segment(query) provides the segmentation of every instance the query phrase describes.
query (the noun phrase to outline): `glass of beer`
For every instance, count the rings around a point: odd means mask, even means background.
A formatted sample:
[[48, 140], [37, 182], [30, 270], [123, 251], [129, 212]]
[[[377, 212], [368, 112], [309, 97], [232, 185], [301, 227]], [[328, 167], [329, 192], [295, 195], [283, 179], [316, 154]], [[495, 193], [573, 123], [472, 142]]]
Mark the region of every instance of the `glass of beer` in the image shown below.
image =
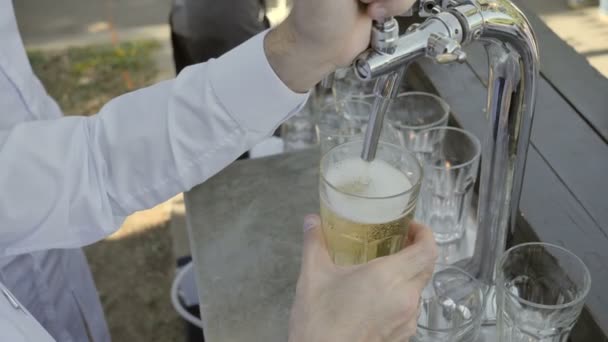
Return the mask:
[[334, 147], [323, 156], [321, 163], [320, 195], [322, 226], [331, 256], [335, 264], [345, 266], [365, 263], [376, 258], [396, 253], [402, 249], [407, 239], [410, 223], [414, 216], [421, 181], [422, 169], [416, 157], [403, 147], [383, 142], [379, 143], [375, 160], [369, 163], [360, 158], [363, 143], [360, 139]]

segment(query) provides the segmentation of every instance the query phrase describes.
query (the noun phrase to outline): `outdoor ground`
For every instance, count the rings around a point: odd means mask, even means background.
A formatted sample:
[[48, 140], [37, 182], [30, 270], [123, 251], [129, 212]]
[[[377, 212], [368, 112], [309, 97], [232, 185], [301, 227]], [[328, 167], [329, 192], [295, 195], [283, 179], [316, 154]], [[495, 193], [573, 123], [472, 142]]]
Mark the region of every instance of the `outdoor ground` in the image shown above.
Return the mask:
[[[175, 269], [171, 230], [169, 224], [174, 201], [170, 201], [155, 208], [132, 215], [115, 234], [103, 241], [84, 249], [92, 269], [114, 341], [184, 341], [183, 326], [170, 304], [169, 292]], [[158, 79], [159, 71], [155, 58], [160, 48], [160, 42], [151, 40], [125, 42], [114, 46], [110, 44], [103, 45], [75, 47], [59, 50], [27, 51], [34, 70], [45, 86], [48, 93], [56, 99], [64, 111], [70, 115], [90, 115], [96, 113], [102, 105], [112, 98], [127, 92], [150, 84]]]
[[570, 45], [579, 53], [586, 57], [592, 66], [596, 68], [604, 76], [608, 77], [608, 15], [601, 15], [596, 7], [585, 7], [574, 10], [569, 9], [566, 0], [526, 0], [525, 4], [527, 8], [537, 13], [540, 17], [556, 34]]

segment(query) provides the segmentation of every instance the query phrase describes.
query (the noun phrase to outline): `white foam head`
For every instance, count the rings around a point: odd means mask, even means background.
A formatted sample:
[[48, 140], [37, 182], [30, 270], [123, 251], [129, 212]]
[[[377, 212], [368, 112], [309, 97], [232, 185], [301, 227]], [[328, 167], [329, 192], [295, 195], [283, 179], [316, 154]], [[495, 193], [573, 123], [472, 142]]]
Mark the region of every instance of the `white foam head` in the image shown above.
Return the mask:
[[326, 192], [328, 205], [338, 214], [343, 217], [357, 222], [371, 224], [388, 222], [396, 219], [404, 215], [409, 201], [410, 194], [399, 195], [412, 188], [412, 184], [404, 173], [382, 160], [374, 160], [370, 164], [358, 158], [351, 158], [332, 165], [325, 174], [325, 179], [340, 191], [328, 188]]

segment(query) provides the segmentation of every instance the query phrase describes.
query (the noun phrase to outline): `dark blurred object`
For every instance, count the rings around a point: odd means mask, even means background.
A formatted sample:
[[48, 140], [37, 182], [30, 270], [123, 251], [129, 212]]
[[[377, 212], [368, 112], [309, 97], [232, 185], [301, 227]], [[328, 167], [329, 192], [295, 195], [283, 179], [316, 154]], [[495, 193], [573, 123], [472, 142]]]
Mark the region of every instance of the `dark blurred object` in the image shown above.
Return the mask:
[[[175, 67], [177, 75], [187, 66], [208, 61], [213, 58], [217, 58], [269, 27], [269, 22], [265, 15], [265, 9], [264, 0], [174, 0], [169, 20], [171, 29], [171, 37]], [[249, 153], [247, 152], [237, 159], [248, 159]]]
[[193, 64], [204, 62], [212, 58], [217, 58], [270, 26], [265, 14], [264, 0], [174, 0], [170, 17], [170, 22], [176, 72], [179, 73], [183, 68]]
[[598, 6], [599, 2], [598, 0], [567, 0], [568, 6], [573, 9], [587, 7]]

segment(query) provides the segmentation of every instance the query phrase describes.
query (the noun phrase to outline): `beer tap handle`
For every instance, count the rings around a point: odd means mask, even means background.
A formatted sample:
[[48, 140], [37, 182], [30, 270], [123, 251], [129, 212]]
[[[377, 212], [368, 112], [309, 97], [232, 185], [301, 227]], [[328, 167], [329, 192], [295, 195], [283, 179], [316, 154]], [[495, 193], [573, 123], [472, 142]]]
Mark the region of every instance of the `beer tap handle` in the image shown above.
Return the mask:
[[429, 37], [426, 52], [427, 57], [428, 57], [440, 64], [446, 64], [454, 62], [462, 63], [466, 61], [467, 55], [462, 49], [461, 45], [454, 39], [433, 33]]
[[394, 53], [396, 48], [396, 42], [399, 37], [399, 26], [397, 21], [394, 17], [390, 17], [380, 21], [374, 21], [373, 23], [371, 37], [371, 46], [375, 51], [383, 53], [390, 54]]

